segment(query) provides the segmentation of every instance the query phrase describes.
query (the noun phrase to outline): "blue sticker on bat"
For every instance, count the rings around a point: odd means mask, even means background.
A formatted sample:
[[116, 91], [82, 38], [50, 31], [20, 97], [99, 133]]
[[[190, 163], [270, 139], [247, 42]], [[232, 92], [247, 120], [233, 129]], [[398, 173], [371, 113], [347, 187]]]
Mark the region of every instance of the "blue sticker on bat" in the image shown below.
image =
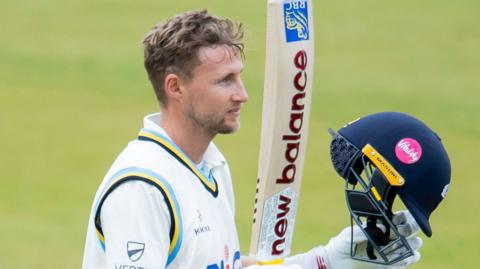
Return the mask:
[[283, 5], [284, 15], [284, 21], [286, 38], [286, 42], [293, 42], [305, 40], [309, 39], [308, 11], [308, 4], [307, 0], [285, 0]]

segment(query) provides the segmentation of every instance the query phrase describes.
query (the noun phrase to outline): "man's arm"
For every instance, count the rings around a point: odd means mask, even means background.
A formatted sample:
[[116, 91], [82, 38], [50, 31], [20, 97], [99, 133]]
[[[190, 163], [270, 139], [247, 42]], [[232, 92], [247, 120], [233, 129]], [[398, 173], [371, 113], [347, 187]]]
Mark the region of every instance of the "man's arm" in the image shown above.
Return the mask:
[[102, 208], [101, 217], [102, 224], [105, 240], [105, 247], [107, 262], [107, 268], [124, 268], [123, 265], [132, 265], [152, 269], [164, 269], [166, 266], [170, 241], [169, 237], [170, 223], [170, 219], [167, 207], [163, 197], [157, 189], [150, 185], [143, 182], [138, 181], [136, 182], [127, 182], [122, 184], [109, 195]]

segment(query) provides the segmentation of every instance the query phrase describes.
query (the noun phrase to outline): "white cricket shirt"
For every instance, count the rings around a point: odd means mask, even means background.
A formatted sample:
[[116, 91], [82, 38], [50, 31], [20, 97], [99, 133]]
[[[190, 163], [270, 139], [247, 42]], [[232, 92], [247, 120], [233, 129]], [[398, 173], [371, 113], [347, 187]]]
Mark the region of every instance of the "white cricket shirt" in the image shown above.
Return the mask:
[[158, 125], [160, 114], [153, 114], [145, 117], [144, 126], [136, 140], [131, 141], [115, 161], [102, 182], [96, 194], [89, 220], [83, 263], [83, 269], [144, 269], [177, 268], [236, 269], [241, 268], [238, 238], [234, 218], [234, 197], [229, 169], [225, 159], [213, 143], [209, 145], [201, 163], [200, 169], [170, 140], [164, 130]]

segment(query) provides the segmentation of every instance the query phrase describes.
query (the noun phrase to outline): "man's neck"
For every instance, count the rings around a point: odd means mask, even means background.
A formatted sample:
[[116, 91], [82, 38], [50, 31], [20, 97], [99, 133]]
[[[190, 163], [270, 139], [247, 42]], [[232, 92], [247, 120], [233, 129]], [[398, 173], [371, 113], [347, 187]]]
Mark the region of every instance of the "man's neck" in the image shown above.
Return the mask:
[[181, 117], [171, 117], [167, 111], [167, 113], [163, 112], [158, 124], [162, 127], [173, 142], [196, 164], [200, 163], [207, 148], [210, 143], [214, 137], [205, 133], [203, 129], [194, 126], [190, 123]]

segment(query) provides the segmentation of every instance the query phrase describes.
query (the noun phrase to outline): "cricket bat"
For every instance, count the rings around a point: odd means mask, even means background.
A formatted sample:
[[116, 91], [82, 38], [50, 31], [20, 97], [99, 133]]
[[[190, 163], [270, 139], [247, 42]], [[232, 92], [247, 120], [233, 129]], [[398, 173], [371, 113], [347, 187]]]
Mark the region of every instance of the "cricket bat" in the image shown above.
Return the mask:
[[266, 54], [263, 108], [257, 184], [250, 251], [250, 256], [260, 262], [271, 263], [280, 263], [282, 259], [290, 254], [291, 246], [304, 163], [312, 92], [314, 53], [313, 15], [312, 0], [268, 0], [267, 13]]

